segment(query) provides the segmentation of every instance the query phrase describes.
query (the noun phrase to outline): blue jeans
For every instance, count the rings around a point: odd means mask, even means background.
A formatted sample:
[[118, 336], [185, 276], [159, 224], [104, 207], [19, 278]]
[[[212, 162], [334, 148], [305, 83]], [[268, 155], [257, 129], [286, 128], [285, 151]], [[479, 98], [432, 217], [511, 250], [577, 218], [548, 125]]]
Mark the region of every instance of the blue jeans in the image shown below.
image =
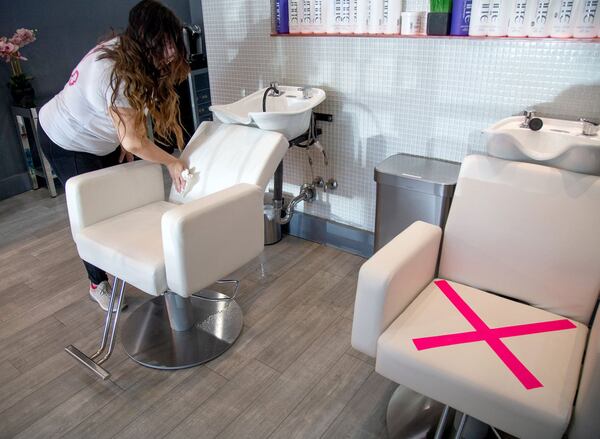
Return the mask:
[[[40, 140], [42, 149], [62, 185], [65, 186], [66, 181], [73, 176], [117, 165], [121, 148], [117, 148], [113, 152], [105, 156], [97, 156], [93, 154], [66, 150], [53, 143], [42, 129], [40, 129]], [[106, 273], [99, 268], [82, 260], [91, 283], [98, 284], [108, 279]]]

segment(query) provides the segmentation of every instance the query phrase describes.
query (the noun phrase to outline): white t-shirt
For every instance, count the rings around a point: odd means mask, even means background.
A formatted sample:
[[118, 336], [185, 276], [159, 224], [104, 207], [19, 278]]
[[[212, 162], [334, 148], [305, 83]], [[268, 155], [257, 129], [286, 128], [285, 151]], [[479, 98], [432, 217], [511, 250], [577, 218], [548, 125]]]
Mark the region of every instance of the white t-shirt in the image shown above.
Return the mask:
[[[39, 116], [40, 124], [50, 139], [59, 146], [67, 150], [91, 153], [100, 156], [106, 155], [114, 151], [119, 144], [118, 134], [109, 112], [112, 93], [110, 85], [110, 76], [113, 69], [114, 61], [107, 59], [97, 59], [101, 54], [100, 47], [115, 45], [118, 41], [117, 37], [94, 48], [84, 57], [73, 71], [63, 90], [42, 107]], [[117, 107], [130, 108], [128, 100], [121, 92], [117, 97], [116, 103]]]

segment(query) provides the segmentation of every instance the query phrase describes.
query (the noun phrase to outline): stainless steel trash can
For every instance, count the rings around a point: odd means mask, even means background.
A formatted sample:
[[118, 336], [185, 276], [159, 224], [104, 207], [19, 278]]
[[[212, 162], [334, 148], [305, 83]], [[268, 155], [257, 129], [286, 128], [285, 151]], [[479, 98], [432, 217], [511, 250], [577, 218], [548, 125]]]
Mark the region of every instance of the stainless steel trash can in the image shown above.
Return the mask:
[[456, 184], [460, 167], [459, 163], [404, 154], [397, 154], [386, 159], [376, 167], [374, 177], [377, 184], [375, 234], [375, 251], [377, 251], [415, 221], [420, 220], [444, 227]]

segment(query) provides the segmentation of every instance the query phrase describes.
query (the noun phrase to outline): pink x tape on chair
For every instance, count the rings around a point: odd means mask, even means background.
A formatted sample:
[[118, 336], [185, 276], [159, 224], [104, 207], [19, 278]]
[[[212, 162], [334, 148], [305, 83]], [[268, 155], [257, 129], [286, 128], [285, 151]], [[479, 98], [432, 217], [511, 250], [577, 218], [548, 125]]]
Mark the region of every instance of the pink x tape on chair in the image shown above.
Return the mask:
[[[481, 156], [468, 156], [463, 163], [444, 234], [438, 227], [422, 222], [414, 223], [366, 262], [360, 270], [356, 296], [352, 337], [353, 347], [376, 359], [376, 372], [401, 385], [397, 392], [416, 392], [446, 405], [435, 436], [442, 437], [450, 407], [462, 413], [458, 435], [468, 416], [522, 439], [560, 439], [567, 431], [571, 439], [600, 438], [600, 317], [592, 321], [600, 289], [600, 178], [532, 164], [512, 162]], [[390, 405], [388, 412], [388, 427], [402, 417], [419, 416], [419, 413], [399, 413]], [[441, 249], [438, 279], [434, 278]]]
[[[239, 283], [233, 279], [219, 282], [235, 284], [233, 296], [203, 289], [236, 270], [260, 254], [264, 244], [263, 201], [265, 188], [288, 148], [288, 143], [281, 134], [249, 127], [203, 122], [190, 141], [181, 156], [194, 175], [184, 193], [178, 194], [173, 188], [166, 198], [161, 165], [138, 161], [77, 176], [67, 182], [66, 195], [72, 233], [81, 258], [115, 276], [110, 309], [114, 303], [121, 303], [124, 286], [128, 283], [154, 297], [135, 310], [124, 323], [121, 339], [128, 356], [145, 366], [162, 369], [177, 369], [197, 365], [220, 355], [236, 340], [242, 328], [242, 312], [234, 299]], [[66, 348], [68, 352], [104, 379], [110, 374], [100, 366], [112, 353], [121, 306], [116, 313], [107, 313], [99, 350], [89, 357], [73, 346]]]

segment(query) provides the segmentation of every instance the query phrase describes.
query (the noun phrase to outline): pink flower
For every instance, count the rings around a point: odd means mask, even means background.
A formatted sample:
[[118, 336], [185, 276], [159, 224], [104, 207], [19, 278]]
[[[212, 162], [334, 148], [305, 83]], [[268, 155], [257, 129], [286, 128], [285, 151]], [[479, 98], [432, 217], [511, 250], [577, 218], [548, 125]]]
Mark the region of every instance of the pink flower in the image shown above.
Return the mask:
[[13, 44], [17, 46], [17, 47], [21, 47], [22, 41], [21, 37], [19, 35], [15, 34], [9, 41]]
[[0, 42], [0, 53], [3, 55], [11, 55], [16, 52], [18, 51], [18, 46], [9, 41], [2, 41], [4, 42]]
[[16, 45], [20, 48], [35, 41], [36, 40], [35, 33], [33, 30], [23, 28], [19, 28], [15, 33], [11, 39], [11, 42]]

